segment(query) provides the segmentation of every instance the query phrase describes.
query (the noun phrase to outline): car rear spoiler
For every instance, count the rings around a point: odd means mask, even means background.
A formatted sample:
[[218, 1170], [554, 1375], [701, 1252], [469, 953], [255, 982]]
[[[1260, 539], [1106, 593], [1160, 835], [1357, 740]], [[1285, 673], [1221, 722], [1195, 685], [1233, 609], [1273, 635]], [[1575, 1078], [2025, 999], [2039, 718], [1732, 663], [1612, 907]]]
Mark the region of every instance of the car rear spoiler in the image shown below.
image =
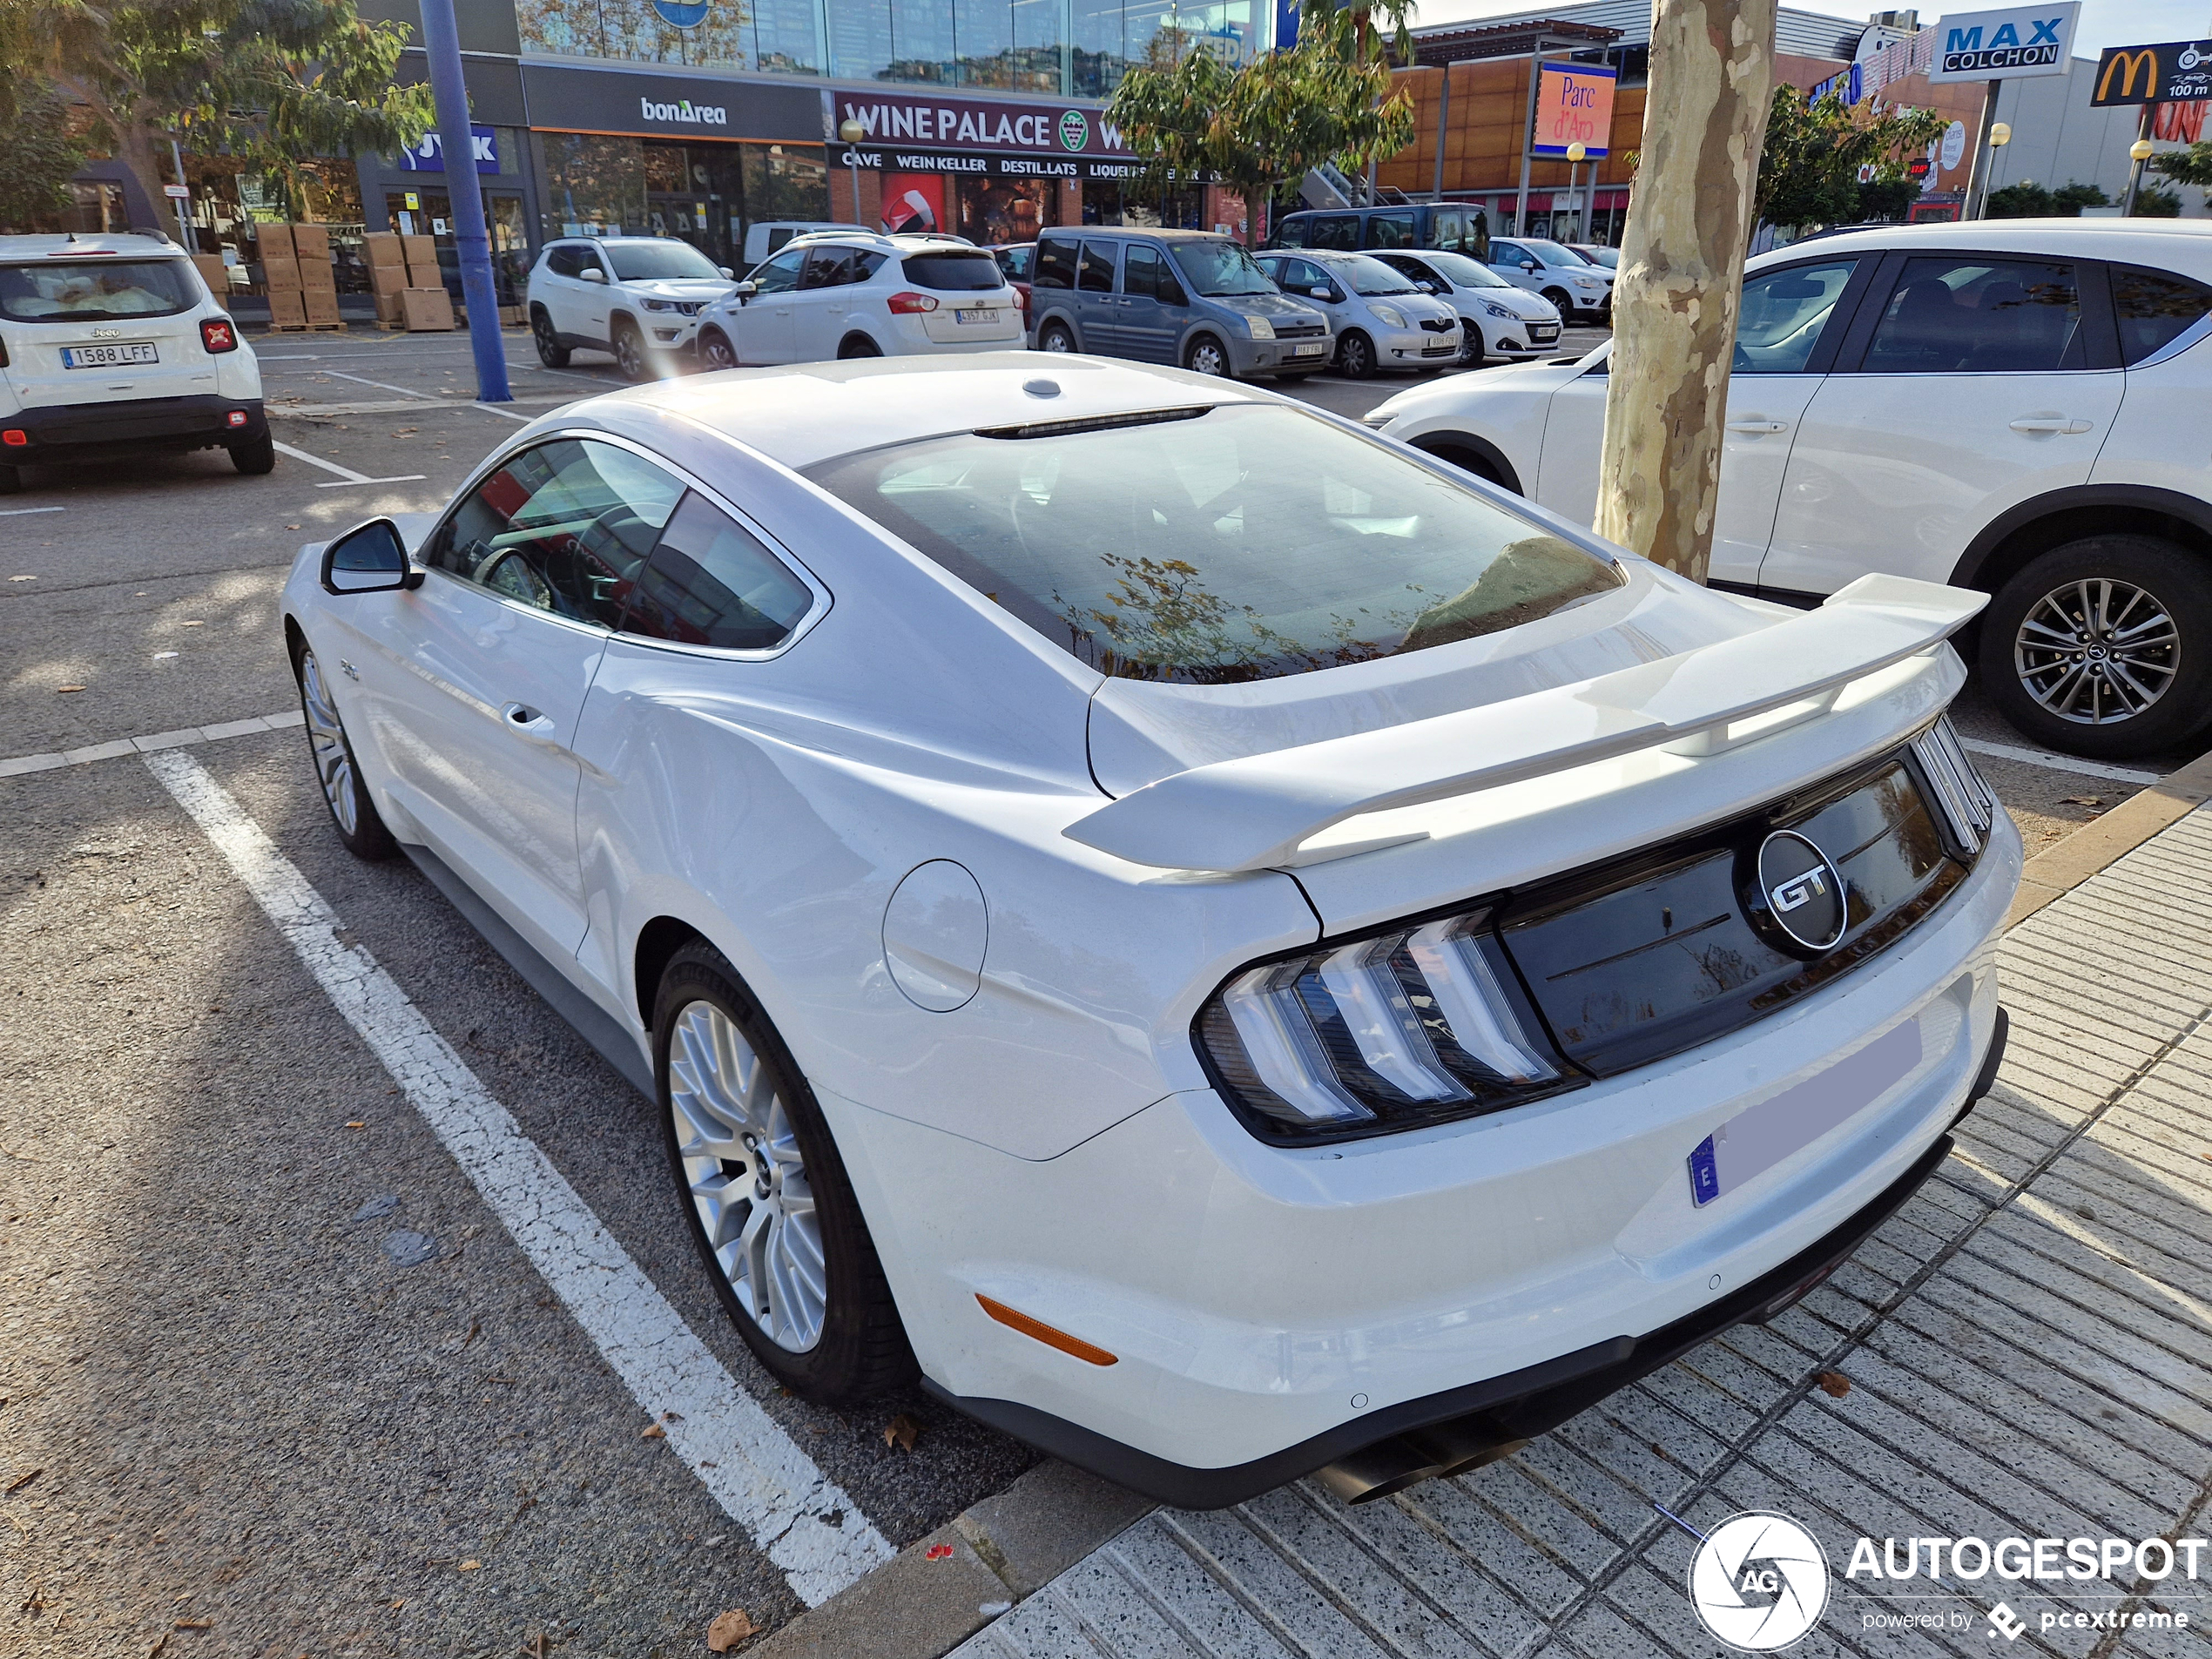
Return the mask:
[[[1233, 873], [1292, 865], [1303, 843], [1349, 817], [1453, 797], [1656, 746], [1685, 754], [1714, 754], [1827, 711], [1847, 684], [1898, 662], [1935, 650], [1986, 604], [1986, 594], [1878, 573], [1859, 578], [1812, 610], [1732, 639], [1572, 685], [1390, 727], [1199, 766], [1150, 784], [1089, 813], [1062, 831], [1070, 839], [1130, 861], [1164, 868]], [[1408, 838], [1401, 835], [1332, 849], [1334, 857]]]

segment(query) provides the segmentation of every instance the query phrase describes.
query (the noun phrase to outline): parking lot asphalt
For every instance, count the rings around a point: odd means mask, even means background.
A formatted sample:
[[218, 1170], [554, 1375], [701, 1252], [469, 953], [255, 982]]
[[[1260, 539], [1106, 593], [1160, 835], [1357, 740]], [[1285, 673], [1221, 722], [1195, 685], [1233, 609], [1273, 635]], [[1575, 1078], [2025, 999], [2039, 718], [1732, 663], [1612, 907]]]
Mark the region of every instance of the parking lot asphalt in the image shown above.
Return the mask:
[[[331, 836], [297, 731], [277, 728], [192, 745], [0, 777], [0, 919], [8, 1107], [0, 1123], [0, 1648], [29, 1655], [383, 1653], [509, 1654], [539, 1636], [593, 1654], [691, 1653], [717, 1612], [739, 1608], [761, 1629], [788, 1623], [812, 1598], [772, 1540], [718, 1496], [695, 1434], [647, 1406], [651, 1391], [442, 1142], [415, 1078], [372, 1044], [243, 875], [278, 860], [331, 914], [331, 947], [380, 970], [482, 1098], [496, 1103], [727, 1381], [893, 1548], [923, 1538], [1032, 1466], [1034, 1454], [913, 1394], [840, 1414], [783, 1396], [729, 1326], [681, 1227], [651, 1106], [556, 1016], [410, 864], [360, 865]], [[239, 478], [220, 452], [43, 475], [0, 506], [0, 587], [8, 644], [0, 684], [0, 762], [282, 713], [296, 706], [275, 600], [294, 548], [378, 512], [433, 509], [521, 417], [620, 382], [596, 356], [553, 374], [508, 334], [516, 407], [477, 408], [466, 337], [308, 334], [258, 338], [280, 459], [270, 477]], [[1979, 762], [2038, 852], [2135, 790], [2132, 779], [1981, 752]], [[177, 792], [188, 765], [266, 843], [266, 857], [219, 840]], [[1403, 382], [1315, 378], [1299, 395], [1358, 415]], [[2016, 734], [1969, 704], [1961, 723], [1977, 741], [2026, 748]], [[920, 1428], [910, 1450], [884, 1438], [901, 1413]]]

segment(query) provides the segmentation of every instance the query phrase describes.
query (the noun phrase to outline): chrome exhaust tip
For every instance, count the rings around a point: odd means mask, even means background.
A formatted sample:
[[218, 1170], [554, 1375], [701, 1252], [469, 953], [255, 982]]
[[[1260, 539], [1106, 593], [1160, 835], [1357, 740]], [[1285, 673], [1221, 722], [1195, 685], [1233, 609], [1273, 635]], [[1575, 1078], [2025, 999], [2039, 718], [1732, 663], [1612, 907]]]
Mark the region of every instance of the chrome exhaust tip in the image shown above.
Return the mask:
[[1391, 1437], [1360, 1449], [1317, 1471], [1317, 1477], [1333, 1495], [1351, 1506], [1366, 1503], [1394, 1494], [1443, 1473], [1443, 1464], [1405, 1438]]

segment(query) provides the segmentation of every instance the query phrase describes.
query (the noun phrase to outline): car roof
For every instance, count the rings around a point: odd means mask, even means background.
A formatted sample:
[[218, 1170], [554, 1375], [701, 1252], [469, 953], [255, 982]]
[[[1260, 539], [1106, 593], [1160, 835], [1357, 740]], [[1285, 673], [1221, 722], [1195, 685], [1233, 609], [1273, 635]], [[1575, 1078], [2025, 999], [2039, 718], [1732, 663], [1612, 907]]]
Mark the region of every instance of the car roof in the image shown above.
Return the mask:
[[186, 250], [165, 237], [123, 233], [54, 233], [42, 234], [0, 235], [0, 261], [37, 259], [82, 254], [125, 254], [143, 258], [156, 257], [185, 258]]
[[2212, 274], [2212, 220], [2184, 219], [2043, 218], [1881, 226], [1824, 236], [1768, 253], [1750, 262], [1751, 268], [1763, 268], [1797, 259], [1891, 250], [1936, 253], [1950, 251], [2055, 254], [2124, 261], [2153, 259], [2201, 274]]
[[[796, 470], [863, 449], [978, 428], [1082, 419], [1174, 407], [1272, 402], [1274, 398], [1225, 381], [1123, 361], [1010, 351], [987, 354], [838, 361], [730, 371], [645, 384], [597, 396], [562, 412], [569, 417], [599, 415], [614, 429], [636, 435], [641, 414], [647, 423], [671, 418], [714, 430]], [[1057, 395], [1038, 396], [1023, 388], [1040, 381], [1059, 387]]]
[[1143, 237], [1170, 241], [1228, 241], [1234, 239], [1222, 233], [1185, 229], [1132, 226], [1049, 226], [1040, 232], [1040, 237], [1063, 233], [1085, 239], [1125, 239]]

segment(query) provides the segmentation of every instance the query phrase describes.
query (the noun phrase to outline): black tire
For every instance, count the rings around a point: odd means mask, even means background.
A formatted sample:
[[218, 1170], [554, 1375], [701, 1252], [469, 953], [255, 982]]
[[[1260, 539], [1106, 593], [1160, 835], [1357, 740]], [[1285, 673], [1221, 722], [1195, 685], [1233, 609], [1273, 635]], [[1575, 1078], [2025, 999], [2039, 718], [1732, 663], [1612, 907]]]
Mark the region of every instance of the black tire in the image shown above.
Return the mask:
[[1037, 349], [1043, 352], [1070, 353], [1078, 349], [1072, 333], [1064, 323], [1055, 320], [1046, 323], [1039, 332], [1037, 341]]
[[[702, 941], [679, 949], [663, 973], [656, 999], [653, 1033], [654, 1069], [666, 1148], [680, 1205], [710, 1278], [741, 1335], [772, 1376], [799, 1396], [824, 1403], [858, 1400], [911, 1384], [920, 1372], [833, 1136], [798, 1066], [723, 955]], [[701, 1002], [721, 1014], [770, 1074], [801, 1158], [819, 1227], [826, 1293], [819, 1339], [801, 1352], [779, 1344], [738, 1292], [709, 1240], [698, 1201], [695, 1201], [678, 1130], [671, 1056], [679, 1022]]]
[[733, 347], [725, 335], [718, 329], [709, 329], [700, 336], [699, 356], [702, 368], [709, 372], [736, 368], [740, 365]]
[[357, 858], [371, 863], [388, 860], [397, 853], [397, 843], [381, 819], [363, 783], [360, 766], [313, 650], [303, 648], [295, 662], [295, 672], [312, 762], [334, 828], [342, 844]]
[[24, 487], [22, 469], [10, 465], [0, 465], [0, 495], [12, 495], [20, 493]]
[[1183, 366], [1187, 371], [1214, 377], [1234, 378], [1233, 367], [1226, 347], [1214, 336], [1209, 334], [1202, 334], [1193, 338], [1183, 353]]
[[266, 435], [228, 448], [228, 452], [237, 472], [246, 475], [265, 475], [273, 472], [276, 458], [273, 438]]
[[849, 334], [840, 344], [837, 354], [839, 361], [846, 361], [880, 357], [883, 355], [881, 349], [872, 338], [863, 334]]
[[1541, 297], [1551, 302], [1559, 312], [1563, 320], [1569, 320], [1578, 314], [1578, 309], [1571, 296], [1563, 288], [1553, 287], [1543, 290]]
[[652, 367], [650, 351], [642, 334], [635, 324], [625, 319], [617, 318], [612, 325], [610, 347], [616, 360], [618, 371], [625, 380], [632, 383], [640, 383], [652, 377]]
[[1472, 319], [1461, 318], [1463, 341], [1460, 354], [1457, 361], [1457, 367], [1471, 369], [1483, 368], [1487, 361], [1486, 340], [1480, 325]]
[[537, 354], [543, 367], [558, 369], [567, 367], [570, 360], [570, 350], [562, 344], [547, 313], [541, 307], [533, 308], [531, 314], [531, 333]]
[[1337, 358], [1339, 371], [1348, 379], [1365, 380], [1372, 377], [1377, 370], [1375, 350], [1371, 340], [1362, 332], [1354, 329], [1342, 336], [1338, 346]]
[[[2113, 534], [2087, 537], [2052, 549], [2029, 563], [2000, 589], [1981, 619], [1979, 658], [1986, 689], [2000, 713], [2023, 734], [2051, 749], [2090, 758], [2125, 759], [2186, 745], [2212, 722], [2212, 567], [2175, 543], [2148, 536]], [[2099, 602], [2110, 608], [2107, 630], [2096, 628], [2087, 610]], [[2116, 634], [2128, 653], [2099, 658]], [[2171, 628], [2156, 631], [2149, 620], [2162, 612]], [[2079, 657], [2064, 647], [2068, 638], [2078, 641]]]

